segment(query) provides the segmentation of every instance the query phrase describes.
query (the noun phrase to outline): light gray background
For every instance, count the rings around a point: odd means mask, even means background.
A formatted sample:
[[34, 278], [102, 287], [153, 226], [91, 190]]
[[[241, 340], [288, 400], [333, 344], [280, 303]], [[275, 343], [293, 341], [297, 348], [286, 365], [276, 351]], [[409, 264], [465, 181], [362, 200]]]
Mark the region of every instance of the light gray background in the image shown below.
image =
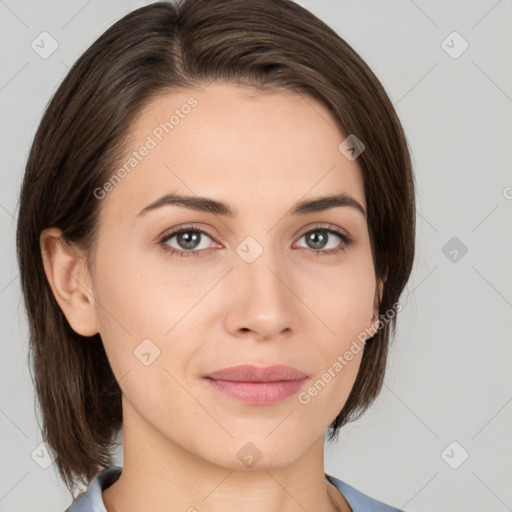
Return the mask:
[[[379, 399], [361, 420], [342, 429], [339, 444], [326, 447], [326, 471], [378, 499], [411, 512], [428, 511], [500, 512], [512, 509], [512, 312], [512, 241], [510, 223], [512, 212], [512, 4], [510, 0], [453, 1], [303, 0], [299, 2], [329, 24], [360, 53], [379, 77], [396, 107], [407, 134], [415, 166], [418, 200], [417, 256], [412, 278], [401, 299], [404, 309], [399, 318], [398, 335], [393, 341], [385, 384]], [[45, 105], [73, 62], [111, 23], [147, 1], [52, 0], [47, 2], [0, 0], [0, 103], [1, 107], [0, 256], [0, 329], [2, 337], [0, 408], [0, 512], [63, 511], [71, 500], [53, 468], [41, 469], [30, 456], [41, 442], [34, 411], [32, 383], [27, 365], [27, 326], [23, 308], [14, 246], [18, 191], [29, 147]], [[30, 46], [42, 31], [48, 31], [60, 46], [51, 56], [43, 60]], [[461, 50], [461, 40], [446, 37], [456, 30], [470, 45], [457, 59], [446, 53]], [[470, 456], [456, 469], [450, 468], [461, 463], [465, 450]], [[456, 245], [443, 248], [454, 236]], [[461, 243], [469, 250], [462, 256]]]

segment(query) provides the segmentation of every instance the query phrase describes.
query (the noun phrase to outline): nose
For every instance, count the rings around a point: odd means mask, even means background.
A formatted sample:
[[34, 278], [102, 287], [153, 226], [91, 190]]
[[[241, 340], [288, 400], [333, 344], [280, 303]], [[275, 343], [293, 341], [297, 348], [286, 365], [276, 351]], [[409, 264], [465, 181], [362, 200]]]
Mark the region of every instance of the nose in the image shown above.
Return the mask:
[[257, 340], [269, 340], [281, 337], [287, 337], [297, 330], [300, 319], [300, 307], [304, 308], [297, 296], [295, 290], [296, 286], [292, 274], [283, 262], [270, 255], [270, 250], [265, 250], [255, 261], [249, 263], [240, 258], [235, 262], [235, 266], [230, 273], [228, 286], [229, 292], [228, 311], [226, 317], [226, 327], [229, 332], [238, 337], [253, 338]]

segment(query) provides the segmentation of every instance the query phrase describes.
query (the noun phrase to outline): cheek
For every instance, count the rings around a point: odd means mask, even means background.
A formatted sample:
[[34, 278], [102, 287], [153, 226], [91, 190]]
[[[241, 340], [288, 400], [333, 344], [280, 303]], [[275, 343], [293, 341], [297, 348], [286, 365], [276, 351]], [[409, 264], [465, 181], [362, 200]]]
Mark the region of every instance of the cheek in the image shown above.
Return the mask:
[[[115, 254], [106, 250], [97, 259], [102, 263], [96, 268], [94, 292], [97, 301], [96, 312], [105, 349], [114, 373], [119, 380], [133, 370], [138, 370], [130, 376], [130, 382], [135, 379], [142, 367], [146, 373], [140, 377], [146, 380], [150, 375], [149, 368], [144, 366], [144, 362], [156, 360], [156, 367], [166, 367], [173, 371], [180, 368], [180, 362], [189, 359], [203, 337], [194, 331], [198, 324], [187, 320], [203, 310], [199, 307], [194, 307], [207, 292], [218, 277], [212, 274], [211, 279], [198, 280], [197, 271], [170, 263], [162, 264], [163, 260], [156, 265], [150, 261], [145, 264], [141, 254]], [[157, 379], [156, 389], [161, 385], [160, 376], [151, 376]]]
[[372, 268], [367, 272], [341, 271], [331, 282], [329, 292], [322, 295], [317, 292], [309, 297], [311, 306], [322, 320], [322, 324], [316, 329], [315, 348], [310, 357], [315, 361], [314, 366], [316, 371], [314, 377], [307, 387], [297, 396], [298, 402], [307, 412], [307, 416], [323, 419], [325, 429], [338, 414], [346, 402], [358, 374], [364, 349], [364, 340], [368, 337], [375, 291], [375, 281]]
[[301, 280], [302, 294], [306, 299], [305, 301], [324, 323], [325, 340], [330, 340], [330, 345], [343, 343], [353, 337], [370, 325], [376, 290], [376, 281], [371, 254], [360, 251], [355, 252], [335, 266], [316, 269], [312, 272], [308, 272]]
[[[129, 247], [119, 254], [105, 247], [102, 254], [98, 255], [99, 264], [96, 270], [96, 279], [95, 294], [98, 304], [96, 309], [101, 320], [101, 325], [105, 331], [112, 329], [118, 332], [135, 336], [160, 337], [171, 328], [177, 316], [181, 313], [187, 296], [186, 276], [181, 277], [171, 267], [157, 266], [143, 254]], [[122, 240], [118, 245], [122, 247]]]
[[100, 334], [109, 360], [114, 373], [119, 380], [130, 371], [141, 366], [140, 361], [136, 359], [137, 348], [143, 343], [142, 347], [148, 347], [147, 339], [152, 340], [157, 348], [152, 348], [153, 358], [160, 348], [162, 332], [170, 327], [159, 320], [154, 305], [159, 303], [158, 289], [152, 286], [144, 274], [143, 268], [136, 265], [136, 259], [115, 252], [114, 243], [97, 254], [94, 282], [94, 292], [96, 303], [96, 314], [98, 319]]
[[[310, 390], [306, 390], [303, 403], [308, 404], [314, 409], [318, 408], [318, 414], [324, 414], [328, 408], [332, 414], [336, 415], [345, 402], [357, 376], [364, 348], [364, 340], [369, 336], [368, 330], [372, 322], [371, 318], [375, 298], [376, 282], [371, 255], [358, 253], [358, 259], [347, 261], [334, 272], [331, 268], [329, 276], [316, 275], [317, 287], [311, 287], [310, 278], [304, 284], [310, 288], [308, 295], [308, 304], [322, 321], [317, 330], [319, 335], [315, 337], [315, 349], [317, 360], [317, 369], [316, 380]], [[323, 287], [317, 286], [323, 283]]]

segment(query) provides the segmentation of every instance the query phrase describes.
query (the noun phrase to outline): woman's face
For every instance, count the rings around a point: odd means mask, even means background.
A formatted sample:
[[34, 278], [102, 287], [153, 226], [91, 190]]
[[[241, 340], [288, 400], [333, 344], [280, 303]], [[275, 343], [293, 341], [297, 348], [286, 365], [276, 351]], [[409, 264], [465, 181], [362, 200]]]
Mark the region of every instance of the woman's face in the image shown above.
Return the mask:
[[[300, 203], [343, 194], [366, 209], [362, 175], [356, 160], [350, 160], [337, 148], [344, 139], [329, 112], [314, 100], [288, 92], [263, 93], [236, 85], [212, 83], [203, 91], [191, 90], [158, 97], [143, 111], [132, 128], [129, 152], [113, 173], [118, 175], [96, 195], [102, 209], [91, 281], [95, 303], [94, 316], [110, 362], [123, 393], [125, 427], [160, 441], [160, 448], [170, 443], [213, 463], [232, 468], [247, 467], [247, 456], [261, 458], [258, 467], [276, 467], [291, 463], [316, 442], [343, 407], [356, 378], [362, 354], [359, 334], [372, 325], [371, 315], [376, 312], [376, 283], [365, 214], [353, 205], [324, 202], [293, 212]], [[308, 376], [300, 382], [237, 384], [205, 378], [219, 369], [241, 365], [265, 366], [287, 364]], [[185, 196], [189, 206], [160, 199], [167, 195]], [[206, 208], [201, 197], [226, 206]], [[350, 350], [352, 359], [343, 356]]]

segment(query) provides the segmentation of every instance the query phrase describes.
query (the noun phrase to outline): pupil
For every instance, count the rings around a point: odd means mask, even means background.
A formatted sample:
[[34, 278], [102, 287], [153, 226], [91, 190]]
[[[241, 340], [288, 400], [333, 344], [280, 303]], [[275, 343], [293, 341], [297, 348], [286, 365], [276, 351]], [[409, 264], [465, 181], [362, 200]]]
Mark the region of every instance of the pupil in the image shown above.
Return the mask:
[[199, 233], [189, 232], [183, 232], [185, 233], [180, 233], [178, 236], [178, 241], [184, 248], [189, 249], [193, 249], [198, 245], [197, 243], [199, 239]]
[[[314, 247], [312, 247], [317, 249], [321, 247], [322, 249], [325, 244], [326, 238], [326, 232], [324, 231], [318, 231], [310, 234], [309, 239], [312, 243]], [[317, 236], [317, 233], [320, 233], [320, 236]]]

